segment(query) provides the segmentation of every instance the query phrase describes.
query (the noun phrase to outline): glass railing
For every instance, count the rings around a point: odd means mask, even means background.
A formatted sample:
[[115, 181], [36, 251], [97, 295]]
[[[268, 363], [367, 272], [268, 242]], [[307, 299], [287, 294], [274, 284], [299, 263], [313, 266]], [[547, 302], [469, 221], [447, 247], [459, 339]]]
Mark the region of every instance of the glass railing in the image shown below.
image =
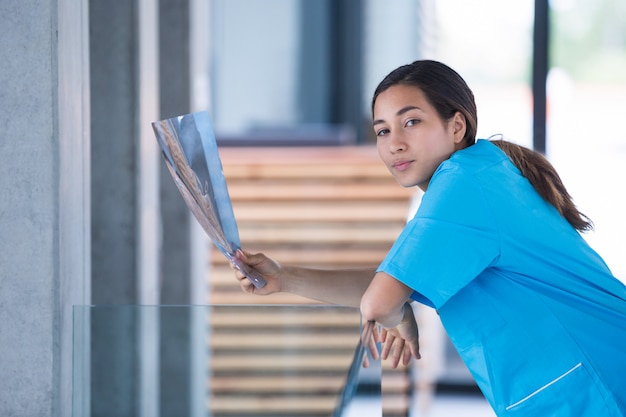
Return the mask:
[[237, 417], [268, 416], [311, 417], [365, 417], [382, 415], [381, 364], [370, 357], [370, 367], [362, 368], [362, 354], [369, 354], [360, 341], [368, 326], [362, 326], [358, 309], [322, 305], [275, 305], [141, 306], [75, 306], [74, 316], [73, 417], [123, 416], [160, 417], [176, 416]]

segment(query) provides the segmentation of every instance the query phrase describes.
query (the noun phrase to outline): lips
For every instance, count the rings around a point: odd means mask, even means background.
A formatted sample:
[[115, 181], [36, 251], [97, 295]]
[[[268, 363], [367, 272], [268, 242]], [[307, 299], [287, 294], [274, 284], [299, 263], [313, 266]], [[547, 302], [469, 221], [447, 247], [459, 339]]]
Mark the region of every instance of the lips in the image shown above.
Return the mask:
[[395, 162], [394, 162], [392, 166], [395, 170], [402, 171], [403, 171], [409, 168], [413, 161], [411, 160], [400, 160]]

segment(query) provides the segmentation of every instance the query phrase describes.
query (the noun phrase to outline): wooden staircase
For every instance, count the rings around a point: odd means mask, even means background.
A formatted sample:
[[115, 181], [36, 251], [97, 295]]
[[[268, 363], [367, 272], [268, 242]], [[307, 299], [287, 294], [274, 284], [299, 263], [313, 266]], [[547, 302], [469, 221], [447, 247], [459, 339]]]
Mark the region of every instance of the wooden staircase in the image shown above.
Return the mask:
[[[220, 148], [220, 154], [243, 248], [250, 252], [262, 252], [284, 263], [331, 269], [378, 265], [404, 226], [412, 192], [399, 186], [379, 160], [375, 148], [371, 146], [346, 147], [286, 148]], [[211, 391], [213, 395], [208, 405], [213, 416], [327, 416], [331, 414], [358, 339], [359, 314], [357, 309], [327, 309], [312, 309], [306, 314], [295, 314], [287, 320], [283, 314], [270, 313], [263, 305], [314, 305], [319, 303], [291, 294], [276, 294], [264, 297], [242, 293], [224, 257], [213, 247], [210, 254], [209, 301], [212, 305], [248, 305], [238, 310], [234, 307], [216, 308], [211, 315], [212, 337]], [[406, 369], [392, 370], [383, 363], [383, 405], [386, 416], [407, 416], [410, 383]], [[303, 336], [294, 340], [292, 330], [302, 329]], [[298, 373], [298, 378], [284, 379], [287, 373]], [[285, 353], [285, 347], [294, 344], [290, 353]]]

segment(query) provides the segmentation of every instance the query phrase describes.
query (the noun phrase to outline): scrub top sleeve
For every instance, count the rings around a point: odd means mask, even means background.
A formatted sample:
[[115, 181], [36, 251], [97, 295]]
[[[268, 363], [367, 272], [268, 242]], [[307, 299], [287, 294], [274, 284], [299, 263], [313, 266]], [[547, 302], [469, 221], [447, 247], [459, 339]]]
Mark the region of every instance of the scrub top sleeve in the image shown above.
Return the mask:
[[439, 169], [430, 184], [415, 217], [409, 222], [378, 269], [392, 276], [417, 292], [411, 297], [419, 302], [439, 308], [456, 293], [468, 284], [486, 268], [495, 262], [499, 254], [499, 236], [490, 207], [480, 187], [472, 176], [455, 166], [449, 168]]

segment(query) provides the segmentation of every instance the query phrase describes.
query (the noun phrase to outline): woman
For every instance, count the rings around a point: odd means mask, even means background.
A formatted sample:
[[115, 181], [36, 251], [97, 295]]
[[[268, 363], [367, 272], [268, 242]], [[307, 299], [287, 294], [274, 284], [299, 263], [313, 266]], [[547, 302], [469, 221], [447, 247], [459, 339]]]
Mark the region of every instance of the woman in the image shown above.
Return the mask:
[[476, 140], [477, 113], [472, 92], [460, 76], [449, 67], [434, 61], [417, 61], [394, 70], [378, 85], [372, 101], [373, 123], [379, 155], [397, 181], [404, 187], [418, 186], [425, 192], [417, 214], [407, 225], [384, 260], [375, 270], [321, 271], [282, 265], [262, 254], [239, 254], [240, 258], [263, 274], [269, 282], [266, 288], [256, 289], [237, 273], [243, 290], [259, 294], [286, 291], [333, 303], [359, 306], [365, 319], [377, 322], [390, 332], [383, 350], [383, 358], [392, 350], [394, 364], [419, 356], [416, 326], [407, 300], [413, 299], [436, 309], [450, 338], [493, 408], [499, 416], [626, 416], [626, 287], [612, 275], [602, 258], [589, 247], [578, 232], [591, 229], [591, 222], [577, 210], [554, 169], [540, 154], [504, 141]]

